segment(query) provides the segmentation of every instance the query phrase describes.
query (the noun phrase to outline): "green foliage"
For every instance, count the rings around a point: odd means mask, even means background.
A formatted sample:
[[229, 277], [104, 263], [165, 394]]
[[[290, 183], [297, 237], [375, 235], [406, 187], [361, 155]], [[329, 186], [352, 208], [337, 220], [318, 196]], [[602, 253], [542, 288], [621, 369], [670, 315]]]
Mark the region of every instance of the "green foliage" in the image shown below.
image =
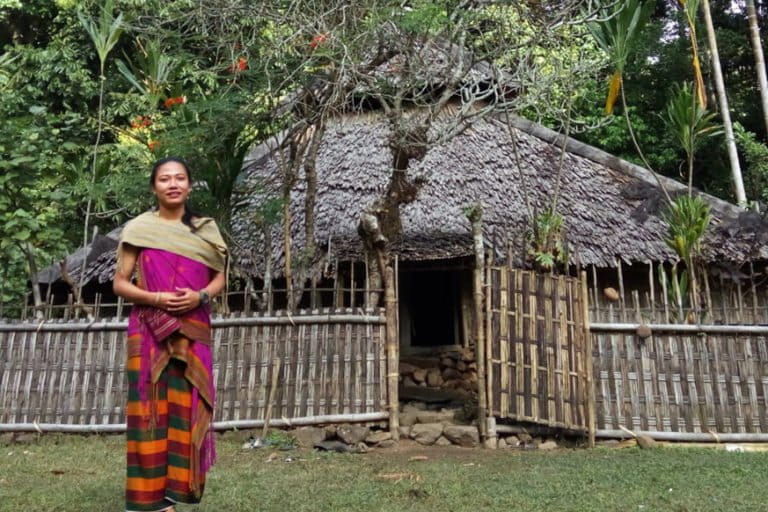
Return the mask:
[[588, 29], [600, 47], [608, 56], [615, 71], [622, 73], [625, 68], [629, 55], [634, 49], [641, 33], [655, 7], [653, 1], [635, 0], [623, 0], [616, 5], [611, 4], [610, 8], [601, 8], [598, 15], [601, 20], [588, 24]]
[[768, 146], [764, 143], [758, 141], [755, 134], [746, 130], [740, 123], [734, 123], [734, 132], [739, 146], [746, 162], [746, 169], [744, 174], [746, 191], [748, 199], [768, 203]]
[[114, 17], [112, 12], [113, 8], [113, 2], [109, 0], [101, 8], [101, 15], [97, 21], [87, 15], [82, 11], [78, 11], [77, 14], [79, 21], [90, 37], [99, 57], [101, 74], [103, 75], [107, 57], [110, 52], [118, 42], [119, 38], [123, 31], [123, 17], [122, 13]]
[[699, 106], [692, 88], [686, 82], [682, 86], [675, 84], [669, 101], [667, 104], [665, 121], [670, 131], [691, 160], [696, 151], [707, 138], [718, 136], [723, 133], [722, 126], [714, 122], [716, 115]]
[[565, 229], [563, 216], [549, 207], [541, 212], [534, 214], [532, 229], [526, 235], [529, 248], [528, 252], [534, 267], [543, 271], [549, 271], [560, 265], [567, 265], [569, 257], [565, 243]]
[[665, 239], [666, 244], [676, 252], [680, 258], [689, 263], [692, 258], [700, 253], [702, 240], [711, 219], [709, 205], [699, 196], [681, 195], [674, 199], [664, 217], [668, 225], [668, 229]]

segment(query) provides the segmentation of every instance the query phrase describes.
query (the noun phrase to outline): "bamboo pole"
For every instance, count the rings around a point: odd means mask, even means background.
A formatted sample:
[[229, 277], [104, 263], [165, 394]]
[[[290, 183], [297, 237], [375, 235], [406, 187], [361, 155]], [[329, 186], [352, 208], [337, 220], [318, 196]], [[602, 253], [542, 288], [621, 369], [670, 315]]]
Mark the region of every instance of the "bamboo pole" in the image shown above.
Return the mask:
[[[41, 433], [50, 432], [73, 433], [125, 433], [127, 424], [92, 424], [78, 425], [43, 423], [6, 423], [0, 425], [0, 432], [36, 432]], [[341, 423], [373, 422], [386, 420], [389, 416], [385, 411], [375, 413], [345, 414], [310, 416], [291, 419], [285, 418], [271, 420], [269, 424], [274, 427], [287, 427]], [[245, 429], [264, 427], [265, 420], [255, 419], [251, 420], [235, 420], [214, 422], [213, 427], [216, 430]]]
[[397, 300], [395, 294], [394, 272], [391, 266], [387, 266], [385, 272], [385, 299], [386, 333], [387, 371], [387, 388], [389, 415], [389, 430], [394, 440], [399, 440], [399, 396], [398, 392], [399, 376], [399, 344], [397, 320]]
[[[648, 436], [655, 440], [668, 441], [686, 441], [718, 443], [725, 442], [768, 442], [768, 433], [726, 433], [684, 432], [676, 432], [642, 431], [634, 430], [632, 431], [636, 436], [643, 435]], [[597, 437], [606, 438], [630, 439], [634, 437], [626, 431], [618, 429], [614, 430], [606, 429], [596, 431]]]
[[[336, 323], [371, 324], [386, 323], [386, 317], [381, 314], [355, 314], [351, 313], [339, 314], [312, 314], [288, 316], [221, 317], [212, 319], [213, 328], [240, 326], [269, 325], [327, 324]], [[19, 331], [23, 332], [40, 331], [108, 331], [123, 330], [127, 328], [127, 321], [105, 321], [96, 322], [60, 323], [34, 323], [0, 324], [0, 332], [6, 332]]]
[[587, 398], [587, 418], [588, 438], [589, 448], [595, 447], [595, 440], [596, 430], [595, 426], [596, 408], [596, 396], [593, 375], [592, 340], [589, 315], [588, 299], [587, 278], [586, 272], [582, 272], [580, 276], [581, 290], [581, 298], [584, 329], [583, 331], [585, 354]]
[[[706, 325], [684, 324], [646, 324], [656, 334], [661, 332], [674, 333], [685, 333], [696, 334], [700, 333], [713, 334], [743, 334], [768, 335], [768, 326], [748, 325]], [[603, 332], [634, 333], [641, 324], [635, 323], [592, 323], [590, 326], [590, 332]]]
[[268, 398], [267, 407], [265, 414], [262, 431], [262, 439], [266, 436], [268, 429], [275, 397], [277, 387], [277, 383], [281, 365], [281, 360], [278, 358], [274, 358], [273, 361], [272, 375], [269, 394]]

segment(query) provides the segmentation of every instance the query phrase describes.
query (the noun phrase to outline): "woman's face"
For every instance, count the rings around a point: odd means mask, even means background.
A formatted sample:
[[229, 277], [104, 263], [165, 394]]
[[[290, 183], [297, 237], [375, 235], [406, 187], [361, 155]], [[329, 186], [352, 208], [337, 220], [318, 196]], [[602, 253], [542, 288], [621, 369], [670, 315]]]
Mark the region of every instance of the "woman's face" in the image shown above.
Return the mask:
[[174, 209], [184, 204], [189, 194], [191, 185], [185, 167], [180, 163], [171, 161], [160, 166], [157, 170], [153, 185], [153, 189], [160, 205], [166, 208]]

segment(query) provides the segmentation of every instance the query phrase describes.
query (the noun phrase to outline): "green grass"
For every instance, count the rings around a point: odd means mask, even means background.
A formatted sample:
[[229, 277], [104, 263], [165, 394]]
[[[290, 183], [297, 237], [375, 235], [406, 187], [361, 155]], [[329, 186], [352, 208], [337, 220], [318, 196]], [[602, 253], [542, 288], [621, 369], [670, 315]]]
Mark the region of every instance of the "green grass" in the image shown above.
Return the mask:
[[[458, 448], [426, 449], [418, 446], [376, 451], [363, 455], [324, 454], [303, 450], [280, 452], [240, 449], [240, 434], [229, 434], [219, 440], [219, 462], [210, 474], [202, 505], [178, 509], [182, 511], [313, 511], [487, 511], [751, 511], [768, 509], [768, 453], [731, 453], [707, 449], [667, 448], [645, 451], [634, 448], [535, 452], [470, 450]], [[36, 442], [24, 444], [0, 444], [0, 511], [123, 511], [124, 442], [121, 436], [74, 436], [44, 435]], [[428, 461], [408, 461], [413, 455], [428, 455]], [[276, 460], [267, 461], [271, 453], [276, 453]], [[287, 463], [286, 457], [299, 458]], [[400, 479], [390, 477], [402, 472]]]

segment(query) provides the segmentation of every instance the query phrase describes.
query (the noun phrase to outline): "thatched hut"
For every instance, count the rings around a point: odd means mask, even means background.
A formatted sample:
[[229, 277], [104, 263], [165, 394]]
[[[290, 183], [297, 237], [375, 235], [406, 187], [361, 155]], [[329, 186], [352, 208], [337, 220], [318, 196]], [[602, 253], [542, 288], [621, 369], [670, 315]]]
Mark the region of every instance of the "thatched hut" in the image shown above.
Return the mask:
[[[431, 148], [422, 160], [412, 161], [406, 173], [419, 189], [414, 200], [399, 207], [403, 231], [388, 244], [399, 263], [401, 343], [406, 352], [409, 347], [461, 344], [470, 333], [468, 308], [471, 300], [472, 236], [465, 209], [479, 202], [483, 207], [484, 242], [491, 258], [520, 266], [527, 265], [524, 242], [533, 213], [551, 205], [562, 157], [561, 188], [557, 209], [565, 219], [571, 271], [578, 267], [595, 269], [593, 287], [618, 286], [612, 268], [626, 263], [625, 273], [638, 270], [647, 279], [650, 264], [668, 264], [678, 259], [661, 238], [667, 228], [661, 216], [665, 205], [657, 179], [647, 170], [568, 137], [564, 138], [540, 125], [515, 117], [510, 125], [492, 116], [477, 120], [448, 142]], [[329, 122], [316, 159], [318, 182], [315, 204], [315, 242], [319, 250], [312, 262], [303, 262], [316, 281], [333, 274], [337, 262], [363, 262], [365, 257], [358, 228], [361, 212], [383, 193], [392, 171], [392, 151], [388, 144], [389, 126], [382, 113], [339, 116]], [[285, 263], [283, 228], [279, 221], [267, 228], [258, 222], [260, 205], [272, 198], [279, 198], [282, 182], [280, 153], [266, 144], [255, 149], [246, 160], [234, 200], [232, 235], [238, 244], [237, 265], [246, 273], [260, 280], [269, 266], [272, 279], [282, 277]], [[768, 260], [768, 224], [764, 218], [709, 195], [701, 194], [712, 207], [713, 222], [706, 237], [704, 258], [714, 272], [720, 267], [722, 277], [749, 263]], [[305, 244], [305, 217], [306, 185], [300, 178], [291, 192], [291, 242], [298, 252]], [[660, 181], [673, 196], [686, 190], [679, 182], [661, 177]], [[354, 265], [342, 275], [333, 276], [348, 282]], [[366, 270], [357, 267], [358, 280]]]

